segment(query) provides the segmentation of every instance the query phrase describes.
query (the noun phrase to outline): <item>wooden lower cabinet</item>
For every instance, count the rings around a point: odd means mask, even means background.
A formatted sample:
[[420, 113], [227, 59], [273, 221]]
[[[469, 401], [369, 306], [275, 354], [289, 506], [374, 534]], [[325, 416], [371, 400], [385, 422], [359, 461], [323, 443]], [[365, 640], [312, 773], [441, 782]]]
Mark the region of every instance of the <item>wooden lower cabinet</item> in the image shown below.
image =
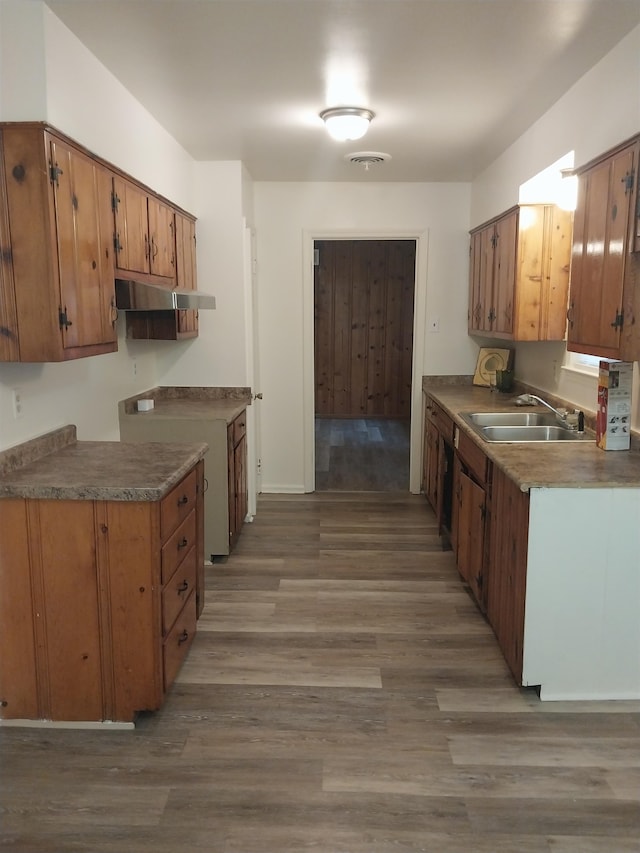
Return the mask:
[[423, 489], [425, 496], [435, 512], [440, 534], [448, 541], [451, 531], [451, 511], [452, 505], [451, 496], [453, 484], [453, 435], [454, 427], [452, 418], [428, 395], [425, 399], [425, 416], [423, 462]]
[[3, 627], [0, 642], [0, 717], [7, 719], [35, 719], [77, 721], [132, 721], [138, 711], [159, 709], [195, 636], [197, 564], [203, 548], [198, 541], [202, 511], [201, 481], [203, 462], [199, 462], [162, 501], [125, 501], [2, 499], [0, 518], [0, 616]]
[[228, 427], [227, 431], [228, 441], [228, 492], [229, 548], [233, 548], [239, 536], [247, 514], [248, 508], [247, 474], [246, 467], [246, 412], [241, 412]]
[[489, 524], [490, 519], [492, 466], [483, 450], [456, 426], [454, 432], [455, 457], [454, 462], [452, 510], [452, 546], [455, 553], [458, 569], [481, 609], [485, 612], [486, 606], [485, 573], [488, 560]]
[[[120, 439], [126, 442], [204, 442], [210, 447], [205, 457], [203, 489], [205, 494], [203, 520], [203, 560], [198, 561], [199, 570], [203, 571], [204, 556], [214, 562], [215, 557], [228, 555], [235, 544], [247, 513], [248, 497], [246, 453], [246, 407], [228, 424], [227, 413], [218, 413], [214, 402], [209, 408], [203, 402], [201, 413], [196, 415], [192, 406], [186, 405], [183, 414], [179, 413], [180, 399], [172, 399], [171, 414], [163, 413], [163, 400], [156, 400], [155, 413], [149, 415], [126, 411], [126, 400], [119, 403]], [[198, 602], [198, 616], [203, 604]]]
[[487, 578], [487, 617], [494, 631], [503, 654], [518, 684], [522, 684], [526, 585], [529, 520], [529, 493], [523, 491], [502, 471], [496, 469], [493, 476], [489, 558]]

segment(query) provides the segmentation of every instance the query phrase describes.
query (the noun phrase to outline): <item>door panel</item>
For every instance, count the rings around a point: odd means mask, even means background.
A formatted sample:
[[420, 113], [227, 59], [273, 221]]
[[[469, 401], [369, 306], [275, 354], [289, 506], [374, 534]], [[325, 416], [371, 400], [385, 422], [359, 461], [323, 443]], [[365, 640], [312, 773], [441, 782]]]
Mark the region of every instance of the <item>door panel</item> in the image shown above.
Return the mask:
[[314, 275], [315, 347], [315, 414], [329, 416], [369, 416], [409, 417], [411, 401], [411, 375], [413, 340], [413, 311], [416, 245], [414, 240], [359, 240], [355, 241], [316, 241], [319, 262]]

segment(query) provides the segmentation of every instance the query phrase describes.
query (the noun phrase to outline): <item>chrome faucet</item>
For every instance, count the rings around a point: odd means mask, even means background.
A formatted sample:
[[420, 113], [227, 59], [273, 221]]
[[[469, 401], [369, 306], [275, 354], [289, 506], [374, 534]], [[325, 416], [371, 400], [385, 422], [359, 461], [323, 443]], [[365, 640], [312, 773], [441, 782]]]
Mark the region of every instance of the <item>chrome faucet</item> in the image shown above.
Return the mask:
[[544, 406], [550, 410], [561, 420], [566, 423], [567, 421], [567, 410], [558, 410], [541, 398], [536, 395], [525, 393], [516, 398], [515, 405], [521, 406], [534, 405], [536, 402]]

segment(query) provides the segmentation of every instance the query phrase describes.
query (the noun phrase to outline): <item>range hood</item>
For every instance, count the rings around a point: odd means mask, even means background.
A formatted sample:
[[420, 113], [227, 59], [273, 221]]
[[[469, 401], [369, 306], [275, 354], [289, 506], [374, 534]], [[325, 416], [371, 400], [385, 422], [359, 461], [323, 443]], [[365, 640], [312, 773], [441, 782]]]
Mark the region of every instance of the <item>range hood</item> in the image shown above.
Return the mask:
[[171, 290], [165, 287], [135, 280], [123, 279], [115, 279], [116, 305], [118, 309], [138, 311], [161, 310], [215, 309], [216, 305], [214, 296], [193, 290], [175, 289]]

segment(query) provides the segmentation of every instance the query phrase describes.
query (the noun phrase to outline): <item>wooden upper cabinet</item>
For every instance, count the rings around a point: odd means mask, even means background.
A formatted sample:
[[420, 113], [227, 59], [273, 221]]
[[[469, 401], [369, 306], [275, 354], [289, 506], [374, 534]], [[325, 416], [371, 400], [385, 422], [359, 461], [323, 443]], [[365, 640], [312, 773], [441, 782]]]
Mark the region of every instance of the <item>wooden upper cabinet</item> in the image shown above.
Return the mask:
[[150, 270], [149, 261], [149, 238], [147, 193], [135, 184], [120, 177], [113, 177], [113, 207], [115, 219], [115, 233], [116, 267], [120, 270], [124, 270], [134, 273], [148, 274]]
[[[175, 217], [176, 251], [176, 279], [178, 288], [188, 290], [195, 290], [197, 286], [196, 245], [196, 225], [195, 220], [176, 211]], [[177, 324], [180, 337], [196, 336], [198, 332], [198, 312], [192, 309], [178, 311]]]
[[1, 172], [0, 207], [0, 241], [2, 245], [2, 264], [0, 272], [0, 358], [5, 361], [52, 362], [116, 351], [117, 346], [110, 196], [110, 171], [70, 141], [40, 123], [17, 123], [0, 125]]
[[638, 164], [640, 152], [640, 136], [578, 170], [578, 199], [574, 222], [567, 348], [572, 351], [631, 361], [640, 359], [640, 242], [640, 211], [638, 207]]
[[174, 210], [165, 202], [126, 178], [113, 177], [113, 206], [115, 221], [115, 232], [114, 241], [117, 254], [116, 271], [121, 277], [128, 274], [146, 277], [151, 281], [173, 287], [176, 279], [175, 258]]
[[571, 244], [571, 214], [552, 205], [520, 205], [470, 232], [469, 333], [518, 341], [537, 340], [563, 340], [565, 335]]

